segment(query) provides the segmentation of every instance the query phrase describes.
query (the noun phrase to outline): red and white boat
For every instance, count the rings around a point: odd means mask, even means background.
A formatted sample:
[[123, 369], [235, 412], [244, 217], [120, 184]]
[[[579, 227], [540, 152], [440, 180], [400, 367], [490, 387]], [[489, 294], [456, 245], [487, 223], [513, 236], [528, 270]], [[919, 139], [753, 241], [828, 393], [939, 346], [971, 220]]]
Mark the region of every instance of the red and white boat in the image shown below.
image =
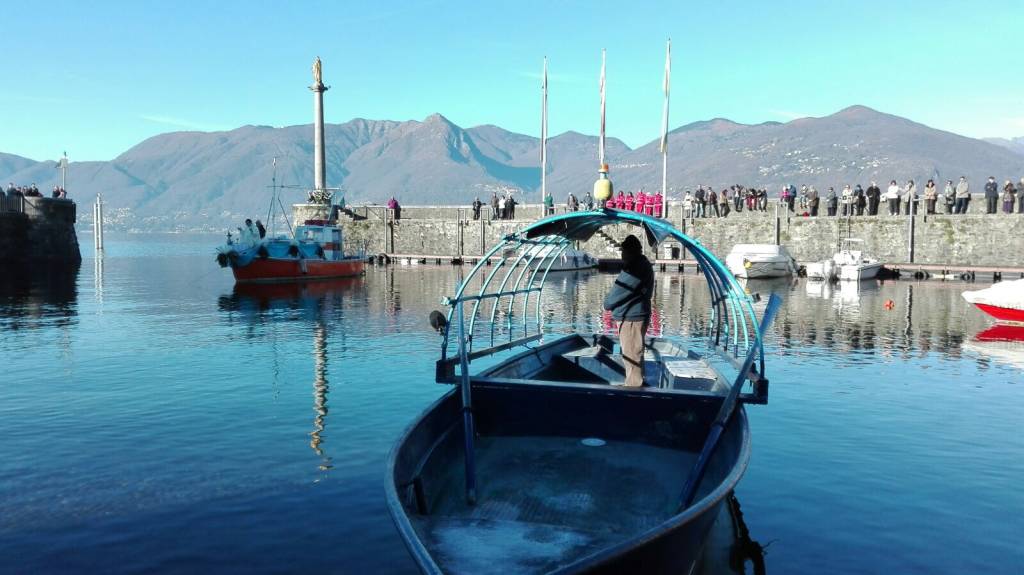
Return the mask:
[[236, 282], [284, 282], [357, 276], [364, 273], [365, 259], [362, 254], [351, 255], [344, 252], [342, 229], [320, 220], [309, 220], [304, 224], [295, 228], [294, 237], [258, 238], [244, 230], [237, 240], [229, 237], [228, 243], [218, 248], [217, 261], [223, 267], [231, 267]]
[[1005, 281], [997, 283], [988, 288], [980, 290], [963, 292], [962, 297], [967, 301], [994, 318], [1002, 322], [1024, 323], [1024, 279]]

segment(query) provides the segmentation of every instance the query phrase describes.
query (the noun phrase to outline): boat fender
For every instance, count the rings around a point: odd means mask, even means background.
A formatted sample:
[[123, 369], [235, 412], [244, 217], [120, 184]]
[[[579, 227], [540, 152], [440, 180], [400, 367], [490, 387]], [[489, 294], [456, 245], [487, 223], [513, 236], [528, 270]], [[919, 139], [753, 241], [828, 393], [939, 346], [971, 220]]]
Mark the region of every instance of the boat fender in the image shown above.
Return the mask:
[[268, 250], [267, 250], [266, 246], [262, 245], [258, 248], [257, 254], [260, 259], [267, 259], [269, 256]]
[[969, 273], [968, 272], [964, 272], [960, 275], [960, 279], [965, 281], [969, 281], [971, 278]]
[[228, 266], [229, 261], [227, 255], [223, 253], [218, 253], [216, 257], [217, 263], [223, 268]]
[[289, 256], [298, 258], [300, 255], [299, 249], [297, 245], [293, 244], [289, 246], [287, 253]]
[[316, 255], [321, 259], [326, 259], [324, 249], [322, 246], [317, 246]]
[[919, 270], [919, 271], [914, 272], [914, 276], [913, 274], [914, 279], [919, 279], [917, 280], [925, 279], [925, 274], [924, 272]]

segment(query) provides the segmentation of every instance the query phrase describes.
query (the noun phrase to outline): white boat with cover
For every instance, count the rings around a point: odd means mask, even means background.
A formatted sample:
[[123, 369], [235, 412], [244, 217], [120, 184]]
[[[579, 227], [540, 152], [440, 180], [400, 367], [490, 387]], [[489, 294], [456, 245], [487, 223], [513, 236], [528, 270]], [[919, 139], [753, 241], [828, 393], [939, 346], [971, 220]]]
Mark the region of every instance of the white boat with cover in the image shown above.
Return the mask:
[[752, 279], [780, 277], [794, 275], [797, 271], [796, 262], [784, 246], [772, 244], [739, 244], [734, 246], [726, 258], [725, 263], [736, 277]]

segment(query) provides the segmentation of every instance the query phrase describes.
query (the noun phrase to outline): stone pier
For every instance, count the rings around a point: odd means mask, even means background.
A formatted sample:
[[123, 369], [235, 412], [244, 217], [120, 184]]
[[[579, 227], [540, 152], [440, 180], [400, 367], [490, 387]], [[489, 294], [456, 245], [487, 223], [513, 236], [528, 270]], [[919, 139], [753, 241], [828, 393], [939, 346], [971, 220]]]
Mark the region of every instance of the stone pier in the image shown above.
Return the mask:
[[22, 264], [34, 262], [78, 264], [82, 260], [74, 225], [76, 221], [76, 205], [72, 200], [35, 197], [27, 197], [22, 200], [18, 198], [6, 198], [0, 214], [0, 264]]
[[[910, 216], [800, 217], [782, 212], [777, 221], [773, 205], [768, 212], [731, 213], [727, 218], [685, 219], [680, 206], [672, 205], [667, 216], [674, 225], [723, 259], [735, 243], [774, 243], [776, 235], [798, 261], [803, 263], [828, 258], [836, 251], [840, 238], [852, 237], [864, 239], [864, 253], [892, 265], [919, 264], [923, 265], [1024, 267], [1024, 251], [1019, 247], [1024, 231], [1024, 214], [915, 215], [912, 229]], [[517, 205], [515, 220], [490, 220], [488, 208], [480, 220], [473, 220], [470, 206], [409, 206], [401, 208], [401, 217], [397, 222], [392, 211], [380, 206], [353, 207], [346, 211], [338, 224], [343, 228], [348, 250], [364, 249], [367, 254], [411, 255], [445, 257], [478, 257], [505, 235], [526, 227], [541, 216], [541, 205]], [[618, 258], [616, 242], [637, 230], [626, 225], [606, 229], [607, 236], [597, 235], [583, 245], [583, 249], [600, 258]], [[298, 204], [292, 207], [296, 222], [327, 217], [329, 208], [310, 204]], [[657, 258], [664, 258], [664, 252], [659, 248]]]

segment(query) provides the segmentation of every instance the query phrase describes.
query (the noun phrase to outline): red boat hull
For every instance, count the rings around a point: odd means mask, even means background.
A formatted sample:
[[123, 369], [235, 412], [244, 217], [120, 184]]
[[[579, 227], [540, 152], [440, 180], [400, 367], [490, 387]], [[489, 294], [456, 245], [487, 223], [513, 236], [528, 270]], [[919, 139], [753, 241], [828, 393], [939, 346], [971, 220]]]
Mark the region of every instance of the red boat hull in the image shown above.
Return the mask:
[[256, 283], [261, 282], [280, 282], [348, 277], [361, 275], [364, 271], [364, 261], [360, 259], [330, 260], [306, 259], [289, 259], [268, 258], [264, 259], [256, 258], [247, 265], [243, 267], [232, 268], [236, 282]]
[[1024, 323], [1024, 310], [1000, 307], [981, 303], [975, 303], [976, 307], [996, 319], [1002, 321]]

